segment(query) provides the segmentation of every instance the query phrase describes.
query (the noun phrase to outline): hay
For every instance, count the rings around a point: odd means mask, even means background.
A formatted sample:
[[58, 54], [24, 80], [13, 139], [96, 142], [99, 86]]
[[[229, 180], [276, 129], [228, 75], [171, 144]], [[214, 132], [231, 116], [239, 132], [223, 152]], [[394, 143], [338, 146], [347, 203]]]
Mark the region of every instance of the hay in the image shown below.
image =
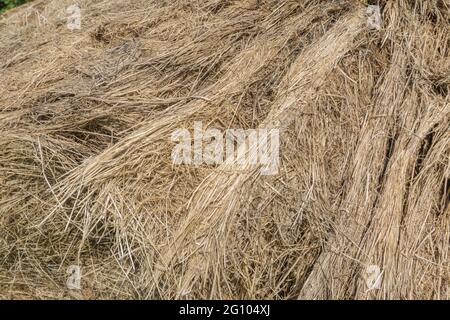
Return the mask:
[[[283, 1], [267, 0], [88, 1], [78, 1], [82, 10], [82, 29], [74, 32], [66, 28], [66, 11], [71, 1], [36, 1], [0, 16], [0, 298], [239, 299], [450, 299], [450, 100], [450, 3], [444, 0], [414, 1], [380, 1], [384, 25], [380, 31], [367, 29], [364, 1]], [[191, 128], [197, 120], [212, 128], [281, 128], [279, 174], [265, 177], [253, 166], [236, 171], [233, 163], [211, 166], [172, 165], [172, 133], [179, 128]], [[82, 290], [68, 290], [66, 269], [73, 264], [82, 268]], [[367, 269], [377, 265], [383, 273], [379, 289], [367, 290]]]

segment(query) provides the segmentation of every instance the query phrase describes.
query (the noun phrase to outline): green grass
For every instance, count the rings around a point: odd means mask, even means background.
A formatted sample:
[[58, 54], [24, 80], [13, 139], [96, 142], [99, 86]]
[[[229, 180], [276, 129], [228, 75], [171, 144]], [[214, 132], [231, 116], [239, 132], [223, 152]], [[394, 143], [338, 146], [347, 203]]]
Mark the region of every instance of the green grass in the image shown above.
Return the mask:
[[0, 13], [13, 8], [17, 6], [25, 3], [31, 0], [0, 0]]

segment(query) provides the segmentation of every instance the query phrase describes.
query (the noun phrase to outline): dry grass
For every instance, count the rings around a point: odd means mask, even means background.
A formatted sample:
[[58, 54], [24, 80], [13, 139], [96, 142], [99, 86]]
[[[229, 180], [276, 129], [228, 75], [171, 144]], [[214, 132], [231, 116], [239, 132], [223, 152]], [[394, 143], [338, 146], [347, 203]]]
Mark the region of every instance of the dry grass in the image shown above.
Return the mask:
[[[82, 30], [67, 30], [65, 9], [72, 1], [39, 0], [0, 16], [0, 298], [151, 299], [295, 299], [450, 299], [450, 2], [446, 0], [414, 0], [382, 1], [383, 30], [371, 31], [366, 27], [365, 1], [275, 0], [78, 1], [82, 9]], [[176, 128], [192, 128], [195, 120], [214, 128], [281, 128], [280, 174], [263, 177], [256, 168], [235, 171], [233, 166], [173, 166], [171, 134]], [[384, 273], [380, 289], [367, 291], [366, 267], [377, 264]], [[82, 291], [66, 289], [68, 265], [82, 266]]]

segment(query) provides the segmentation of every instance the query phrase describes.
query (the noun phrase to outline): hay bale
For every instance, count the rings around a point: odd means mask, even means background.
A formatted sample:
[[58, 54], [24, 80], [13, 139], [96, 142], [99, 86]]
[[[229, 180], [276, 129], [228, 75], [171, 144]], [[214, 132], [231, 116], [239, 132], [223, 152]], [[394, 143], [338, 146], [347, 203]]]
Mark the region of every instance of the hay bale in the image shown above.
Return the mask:
[[[0, 291], [0, 298], [241, 299], [450, 299], [450, 102], [450, 4], [446, 1], [380, 1], [383, 24], [380, 30], [367, 28], [366, 3], [347, 0], [263, 1], [206, 0], [202, 1], [79, 1], [81, 20], [80, 30], [67, 27], [69, 1], [41, 0], [0, 15]], [[179, 128], [191, 129], [200, 120], [207, 128], [228, 129], [276, 128], [281, 130], [279, 174], [264, 177], [254, 165], [237, 170], [232, 161], [221, 165], [173, 165], [171, 154], [175, 146], [170, 135]], [[67, 288], [68, 266], [81, 266], [81, 290]], [[371, 288], [373, 270], [381, 272]]]

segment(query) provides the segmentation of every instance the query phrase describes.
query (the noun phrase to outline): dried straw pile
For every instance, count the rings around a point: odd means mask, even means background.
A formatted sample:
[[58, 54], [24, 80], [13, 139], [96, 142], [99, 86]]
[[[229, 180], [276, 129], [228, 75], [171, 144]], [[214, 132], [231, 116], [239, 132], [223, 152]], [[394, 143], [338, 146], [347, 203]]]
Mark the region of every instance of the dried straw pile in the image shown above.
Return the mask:
[[[0, 16], [0, 298], [188, 298], [245, 298], [278, 299], [307, 298], [360, 299], [450, 299], [450, 2], [446, 0], [380, 0], [383, 17], [382, 31], [369, 31], [364, 1], [290, 0], [180, 0], [78, 1], [82, 11], [82, 30], [68, 31], [65, 10], [73, 1], [38, 1]], [[232, 171], [225, 166], [173, 166], [171, 133], [178, 128], [192, 128], [195, 120], [217, 129], [281, 127], [280, 174], [263, 177], [257, 169]], [[76, 291], [66, 289], [67, 266], [76, 264], [82, 267], [82, 290]], [[367, 291], [366, 271], [373, 264], [382, 270], [381, 288]]]

